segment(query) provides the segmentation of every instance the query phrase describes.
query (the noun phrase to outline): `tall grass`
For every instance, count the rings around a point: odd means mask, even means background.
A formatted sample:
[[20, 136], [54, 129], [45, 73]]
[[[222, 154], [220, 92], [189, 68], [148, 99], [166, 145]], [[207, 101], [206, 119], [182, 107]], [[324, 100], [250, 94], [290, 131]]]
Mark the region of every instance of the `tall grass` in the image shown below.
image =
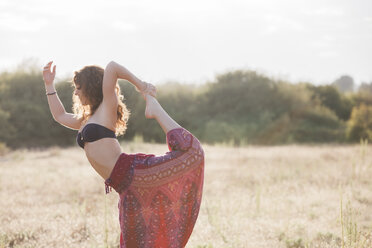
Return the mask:
[[357, 216], [361, 214], [355, 209], [354, 209], [351, 204], [349, 200], [345, 206], [343, 206], [342, 196], [341, 198], [340, 205], [340, 214], [342, 234], [341, 240], [342, 244], [342, 248], [370, 248], [372, 244], [372, 237], [371, 232], [372, 234], [372, 228], [363, 231], [357, 222]]
[[[238, 148], [214, 146], [205, 146], [206, 161], [203, 200], [197, 223], [186, 248], [367, 248], [371, 248], [372, 208], [372, 146], [363, 140], [359, 145], [285, 146], [273, 146], [269, 147], [251, 146]], [[56, 148], [41, 150], [24, 150], [12, 151], [1, 157], [0, 166], [0, 236], [0, 247], [98, 247], [119, 247], [120, 228], [118, 221], [117, 196], [115, 192], [105, 195], [103, 180], [94, 172], [79, 147], [63, 149]], [[140, 143], [122, 143], [123, 150], [132, 153], [141, 152], [145, 153], [162, 154], [167, 150], [166, 145], [160, 145]]]

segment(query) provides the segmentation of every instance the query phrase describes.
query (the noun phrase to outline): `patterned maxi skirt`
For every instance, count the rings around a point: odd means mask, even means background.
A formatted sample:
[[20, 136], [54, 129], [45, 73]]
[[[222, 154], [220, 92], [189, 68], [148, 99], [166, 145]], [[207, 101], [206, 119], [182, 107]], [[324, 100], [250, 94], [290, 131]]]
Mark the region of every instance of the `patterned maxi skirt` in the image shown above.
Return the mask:
[[120, 242], [120, 248], [180, 248], [185, 246], [191, 234], [199, 212], [201, 202], [204, 174], [204, 153], [199, 141], [189, 132], [181, 127], [170, 131], [166, 135], [169, 152], [162, 156], [158, 156], [146, 154], [121, 154], [113, 169], [110, 177], [105, 181], [107, 194], [110, 186], [119, 193], [119, 218], [121, 231]]

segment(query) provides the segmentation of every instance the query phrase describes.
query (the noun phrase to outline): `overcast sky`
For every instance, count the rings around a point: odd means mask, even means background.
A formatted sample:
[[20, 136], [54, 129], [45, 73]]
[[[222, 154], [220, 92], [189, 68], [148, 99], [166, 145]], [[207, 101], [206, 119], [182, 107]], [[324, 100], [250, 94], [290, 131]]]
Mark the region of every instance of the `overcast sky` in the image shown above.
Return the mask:
[[68, 76], [85, 65], [97, 64], [103, 67], [112, 60], [122, 64], [142, 79], [156, 84], [168, 81], [178, 81], [184, 83], [201, 83], [213, 80], [216, 74], [236, 69], [249, 69], [256, 70], [271, 77], [285, 79], [292, 82], [307, 81], [318, 85], [332, 82], [343, 74], [347, 74], [353, 77], [356, 83], [372, 81], [372, 0], [189, 0], [185, 1], [169, 0], [91, 0], [87, 1], [77, 0], [0, 0], [0, 71], [13, 69], [25, 59], [34, 57], [41, 66], [50, 60], [54, 60], [57, 65], [57, 77], [62, 78]]

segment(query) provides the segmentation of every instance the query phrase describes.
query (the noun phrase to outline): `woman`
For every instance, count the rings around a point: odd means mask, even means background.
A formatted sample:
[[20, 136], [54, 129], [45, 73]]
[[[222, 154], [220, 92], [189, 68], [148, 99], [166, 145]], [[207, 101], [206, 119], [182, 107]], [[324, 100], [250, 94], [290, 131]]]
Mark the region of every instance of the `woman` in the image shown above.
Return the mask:
[[[198, 140], [191, 134], [172, 119], [164, 110], [156, 99], [156, 90], [154, 86], [140, 80], [124, 67], [115, 62], [109, 62], [105, 69], [95, 66], [87, 66], [75, 73], [73, 80], [75, 88], [73, 99], [74, 103], [74, 113], [67, 113], [58, 97], [53, 83], [56, 72], [56, 65], [51, 70], [52, 60], [44, 67], [43, 74], [49, 106], [54, 119], [61, 124], [69, 128], [78, 130], [77, 143], [83, 148], [90, 163], [100, 176], [105, 180], [107, 194], [112, 186], [119, 194], [119, 218], [121, 230], [120, 247], [132, 248], [139, 247], [184, 247], [190, 236], [197, 218], [201, 202], [204, 172], [204, 152]], [[123, 152], [116, 137], [124, 133], [129, 114], [123, 102], [118, 83], [118, 79], [124, 79], [132, 83], [143, 96], [146, 101], [145, 117], [156, 119], [166, 134], [167, 142], [170, 151], [161, 157], [149, 154], [127, 154]]]

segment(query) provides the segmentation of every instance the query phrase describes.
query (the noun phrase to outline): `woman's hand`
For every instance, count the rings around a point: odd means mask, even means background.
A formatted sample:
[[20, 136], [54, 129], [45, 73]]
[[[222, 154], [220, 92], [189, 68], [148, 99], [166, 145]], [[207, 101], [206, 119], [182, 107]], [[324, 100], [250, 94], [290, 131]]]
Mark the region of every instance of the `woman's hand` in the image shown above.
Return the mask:
[[56, 65], [54, 65], [53, 70], [52, 72], [51, 70], [51, 66], [53, 62], [54, 61], [50, 61], [43, 69], [43, 78], [45, 85], [52, 85], [56, 74]]
[[150, 95], [154, 97], [156, 97], [156, 88], [153, 84], [144, 82], [146, 84], [146, 88], [143, 88], [145, 89], [139, 91], [142, 95], [144, 98], [145, 99], [146, 99], [146, 95]]

